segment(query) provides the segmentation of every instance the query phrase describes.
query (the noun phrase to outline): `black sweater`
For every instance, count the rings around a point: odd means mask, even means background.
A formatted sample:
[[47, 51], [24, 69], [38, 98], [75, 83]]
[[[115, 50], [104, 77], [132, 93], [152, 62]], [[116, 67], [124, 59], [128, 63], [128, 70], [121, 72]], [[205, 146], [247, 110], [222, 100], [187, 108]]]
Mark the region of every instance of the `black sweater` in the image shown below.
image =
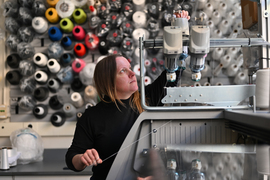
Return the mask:
[[[105, 180], [109, 171], [114, 160], [116, 155], [111, 157], [110, 156], [118, 152], [123, 142], [132, 126], [138, 117], [140, 113], [134, 111], [129, 104], [129, 99], [121, 101], [124, 103], [125, 107], [118, 103], [119, 111], [114, 103], [106, 103], [102, 101], [95, 106], [86, 109], [83, 115], [77, 123], [75, 132], [72, 144], [68, 150], [66, 154], [66, 163], [68, 167], [72, 170], [77, 171], [74, 167], [72, 163], [72, 158], [77, 154], [83, 154], [88, 149], [95, 148], [99, 154], [99, 155], [102, 160], [109, 158], [101, 164], [96, 165], [98, 166], [93, 166], [92, 170], [94, 179]], [[167, 82], [166, 77], [166, 72], [164, 71], [153, 83], [145, 87], [146, 96], [148, 101], [148, 104], [154, 106], [160, 105], [160, 101], [164, 96], [163, 89]], [[170, 86], [175, 84], [167, 84]]]

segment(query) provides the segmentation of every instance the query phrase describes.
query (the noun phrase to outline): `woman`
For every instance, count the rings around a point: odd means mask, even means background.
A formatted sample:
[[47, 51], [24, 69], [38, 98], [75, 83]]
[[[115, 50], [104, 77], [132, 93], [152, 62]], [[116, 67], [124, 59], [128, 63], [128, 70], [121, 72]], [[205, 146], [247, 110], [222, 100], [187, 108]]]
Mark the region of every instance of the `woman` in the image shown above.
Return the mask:
[[[94, 165], [92, 169], [93, 173], [91, 180], [101, 180], [105, 179], [116, 156], [109, 158], [112, 155], [118, 152], [125, 138], [135, 121], [143, 110], [141, 106], [140, 97], [135, 73], [131, 70], [131, 66], [127, 59], [118, 55], [110, 55], [97, 63], [94, 74], [94, 80], [97, 91], [101, 101], [96, 106], [86, 109], [82, 117], [77, 123], [73, 141], [66, 155], [66, 163], [69, 168], [75, 171], [82, 171], [87, 166]], [[145, 87], [146, 96], [148, 105], [152, 106], [161, 105], [160, 100], [163, 96], [163, 89], [167, 82], [166, 77], [166, 71], [164, 71], [152, 84]], [[105, 162], [101, 160], [108, 158]]]

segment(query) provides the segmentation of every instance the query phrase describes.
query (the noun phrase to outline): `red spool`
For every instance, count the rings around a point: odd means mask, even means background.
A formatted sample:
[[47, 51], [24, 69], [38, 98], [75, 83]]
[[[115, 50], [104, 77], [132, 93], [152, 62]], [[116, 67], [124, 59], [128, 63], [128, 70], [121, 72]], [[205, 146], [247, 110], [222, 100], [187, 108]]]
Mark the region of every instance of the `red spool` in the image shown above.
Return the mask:
[[97, 49], [98, 47], [99, 42], [99, 38], [94, 34], [89, 32], [86, 36], [85, 39], [85, 44], [88, 49], [93, 50]]
[[84, 60], [82, 59], [75, 59], [72, 63], [72, 69], [75, 73], [79, 73], [85, 66], [86, 64]]
[[75, 53], [78, 57], [82, 57], [86, 55], [86, 50], [85, 46], [81, 43], [77, 43], [74, 47], [74, 51]]
[[84, 29], [80, 26], [75, 26], [72, 31], [72, 33], [75, 39], [79, 41], [83, 40], [85, 38], [86, 34]]

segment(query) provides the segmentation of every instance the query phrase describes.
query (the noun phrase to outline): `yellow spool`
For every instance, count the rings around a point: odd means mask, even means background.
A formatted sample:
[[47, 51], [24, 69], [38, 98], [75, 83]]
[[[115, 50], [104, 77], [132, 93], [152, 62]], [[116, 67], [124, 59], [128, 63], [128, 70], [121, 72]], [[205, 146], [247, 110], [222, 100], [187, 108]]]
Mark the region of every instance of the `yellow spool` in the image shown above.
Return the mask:
[[59, 0], [48, 0], [46, 1], [50, 8], [51, 7], [55, 7], [57, 3]]
[[68, 33], [72, 32], [72, 31], [74, 27], [73, 22], [68, 18], [63, 18], [60, 22], [60, 28], [64, 31], [62, 32]]
[[45, 15], [47, 19], [50, 23], [57, 23], [59, 20], [60, 19], [58, 14], [55, 8], [48, 8], [45, 13]]
[[87, 17], [87, 16], [83, 9], [79, 8], [75, 9], [72, 15], [75, 22], [75, 23], [80, 24], [82, 24], [86, 21]]

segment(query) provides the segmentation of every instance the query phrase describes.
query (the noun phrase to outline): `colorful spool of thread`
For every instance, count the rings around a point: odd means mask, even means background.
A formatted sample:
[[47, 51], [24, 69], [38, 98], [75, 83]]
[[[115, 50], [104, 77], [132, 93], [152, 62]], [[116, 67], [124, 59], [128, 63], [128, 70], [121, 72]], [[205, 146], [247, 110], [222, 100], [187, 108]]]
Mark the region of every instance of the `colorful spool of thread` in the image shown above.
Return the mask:
[[78, 8], [76, 9], [75, 9], [72, 15], [75, 22], [75, 23], [80, 24], [82, 24], [86, 22], [87, 16], [83, 9], [79, 8]]
[[85, 40], [84, 39], [86, 35], [85, 30], [80, 26], [75, 26], [73, 29], [72, 33], [75, 39], [79, 41]]
[[45, 13], [45, 16], [47, 20], [51, 23], [55, 24], [55, 23], [59, 22], [60, 17], [59, 16], [55, 8], [48, 8]]
[[71, 54], [67, 53], [64, 53], [60, 59], [60, 63], [64, 66], [67, 66], [71, 64], [72, 60]]
[[54, 26], [50, 28], [49, 29], [49, 33], [48, 31], [49, 37], [52, 41], [57, 41], [61, 40], [61, 39], [63, 35], [63, 34], [60, 29]]
[[77, 56], [79, 57], [83, 57], [86, 55], [86, 51], [87, 52], [85, 47], [84, 44], [80, 43], [77, 43], [74, 47], [74, 51]]
[[98, 47], [99, 42], [99, 38], [94, 34], [89, 32], [89, 34], [88, 32], [85, 38], [85, 44], [88, 49], [93, 50], [97, 49]]
[[55, 7], [59, 0], [46, 0], [47, 3], [49, 7]]
[[78, 58], [74, 60], [72, 64], [72, 69], [75, 73], [79, 73], [85, 66], [86, 64], [84, 60], [80, 59], [78, 59]]
[[69, 50], [73, 49], [75, 44], [72, 40], [71, 37], [67, 36], [66, 36], [62, 38], [61, 43], [65, 50]]
[[64, 33], [71, 33], [74, 27], [74, 25], [72, 21], [68, 18], [63, 18], [60, 22], [60, 27]]

